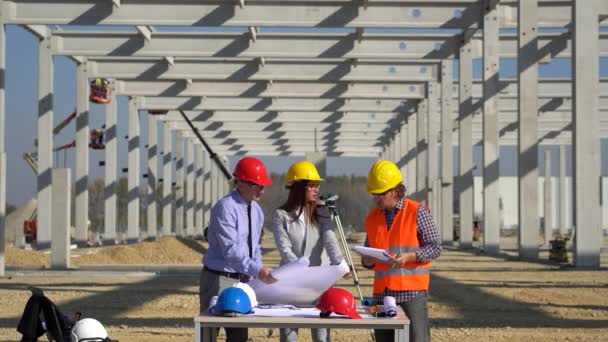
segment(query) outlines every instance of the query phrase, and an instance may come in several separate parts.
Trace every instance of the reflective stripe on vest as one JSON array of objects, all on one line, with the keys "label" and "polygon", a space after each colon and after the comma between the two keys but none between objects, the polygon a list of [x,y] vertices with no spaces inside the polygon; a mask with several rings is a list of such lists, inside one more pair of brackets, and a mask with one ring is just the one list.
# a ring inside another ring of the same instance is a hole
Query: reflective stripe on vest
[{"label": "reflective stripe on vest", "polygon": [[417,252],[419,249],[419,247],[407,246],[389,246],[388,250],[389,254],[402,253]]},{"label": "reflective stripe on vest", "polygon": [[392,268],[385,271],[375,271],[375,278],[383,278],[387,276],[399,276],[422,275],[426,275],[430,274],[430,268]]}]

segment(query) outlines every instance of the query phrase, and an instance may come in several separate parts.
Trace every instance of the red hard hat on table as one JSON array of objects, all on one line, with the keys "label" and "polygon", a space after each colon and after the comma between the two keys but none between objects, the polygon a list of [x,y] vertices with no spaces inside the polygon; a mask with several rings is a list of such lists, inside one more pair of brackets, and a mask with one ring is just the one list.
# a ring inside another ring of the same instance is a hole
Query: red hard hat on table
[{"label": "red hard hat on table", "polygon": [[356,303],[353,295],[347,290],[340,288],[331,288],[323,293],[319,299],[318,303],[315,307],[321,311],[321,317],[328,317],[331,312],[347,316],[356,319],[361,319],[361,316],[356,311]]},{"label": "red hard hat on table", "polygon": [[270,186],[272,183],[272,181],[268,175],[266,168],[263,162],[256,158],[252,157],[245,157],[240,160],[237,164],[233,173],[233,175],[237,180],[246,181],[262,186]]}]

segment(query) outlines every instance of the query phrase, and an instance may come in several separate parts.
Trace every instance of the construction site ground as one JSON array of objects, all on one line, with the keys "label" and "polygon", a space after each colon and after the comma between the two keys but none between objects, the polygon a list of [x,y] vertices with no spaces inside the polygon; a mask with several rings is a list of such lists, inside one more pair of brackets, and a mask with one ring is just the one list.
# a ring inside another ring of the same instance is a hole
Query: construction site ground
[{"label": "construction site ground", "polygon": [[[71,260],[74,270],[64,271],[49,270],[49,255],[44,252],[6,248],[7,277],[0,278],[0,341],[19,341],[21,337],[16,327],[30,294],[28,287],[40,287],[64,312],[80,311],[101,321],[109,331],[110,337],[123,341],[171,342],[193,341],[193,318],[198,312],[198,279],[201,257],[207,246],[205,242],[167,237],[155,242],[72,250]],[[468,251],[446,248],[442,256],[433,264],[429,307],[433,341],[608,341],[608,253],[602,253],[602,271],[582,271],[547,261],[547,251],[541,251],[541,261],[533,263],[516,261],[515,251],[507,251],[498,257],[488,257],[475,250]],[[360,330],[332,330],[332,341],[370,341],[368,334]],[[264,263],[273,266],[278,265],[279,257],[270,233],[264,239]],[[278,341],[278,330],[268,339],[268,329],[250,329],[251,341]],[[372,271],[357,268],[365,296],[371,295]],[[344,279],[338,285],[356,294],[352,279]],[[310,341],[309,331],[302,330],[300,341]],[[226,340],[222,332],[219,341]]]}]

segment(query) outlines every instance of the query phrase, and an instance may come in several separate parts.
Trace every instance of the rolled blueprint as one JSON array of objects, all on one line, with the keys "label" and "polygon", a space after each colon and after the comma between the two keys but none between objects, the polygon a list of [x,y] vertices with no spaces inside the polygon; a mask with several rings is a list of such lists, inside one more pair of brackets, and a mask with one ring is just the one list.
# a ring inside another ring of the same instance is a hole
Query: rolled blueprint
[{"label": "rolled blueprint", "polygon": [[394,317],[397,315],[397,311],[396,300],[394,297],[390,296],[385,296],[383,300],[383,312],[385,313],[386,317]]}]

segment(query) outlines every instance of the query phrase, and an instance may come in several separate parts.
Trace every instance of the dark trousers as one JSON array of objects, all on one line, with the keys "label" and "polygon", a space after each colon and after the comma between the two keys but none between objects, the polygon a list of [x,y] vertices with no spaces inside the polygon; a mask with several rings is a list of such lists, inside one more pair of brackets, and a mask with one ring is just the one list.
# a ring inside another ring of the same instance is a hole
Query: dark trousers
[{"label": "dark trousers", "polygon": [[[419,296],[410,301],[399,304],[410,320],[409,341],[414,342],[430,342],[430,327],[428,315],[427,301],[427,297],[423,295],[419,295]],[[394,342],[394,330],[382,330],[376,329],[374,331],[376,342]]]},{"label": "dark trousers", "polygon": [[[201,314],[208,312],[210,299],[214,296],[216,296],[224,289],[231,286],[239,280],[217,275],[213,273],[202,270],[201,273],[199,283],[199,301]],[[248,328],[224,328],[226,332],[226,342],[246,342],[248,339]],[[217,334],[218,329],[216,329]]]},{"label": "dark trousers", "polygon": [[42,325],[42,321],[41,316],[44,317],[46,328],[51,337],[56,341],[62,342],[69,339],[71,324],[59,310],[54,303],[43,295],[39,295],[33,294],[26,304],[22,317],[17,327],[17,331],[23,335],[21,342],[34,342],[46,332]]}]

